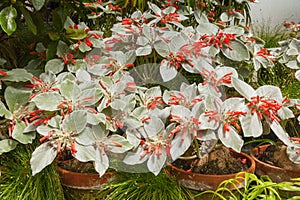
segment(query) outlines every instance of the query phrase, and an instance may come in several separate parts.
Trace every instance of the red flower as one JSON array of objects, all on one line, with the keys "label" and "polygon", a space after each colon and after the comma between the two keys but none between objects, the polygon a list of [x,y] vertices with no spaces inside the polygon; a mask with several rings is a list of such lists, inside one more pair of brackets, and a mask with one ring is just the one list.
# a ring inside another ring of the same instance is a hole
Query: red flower
[{"label": "red flower", "polygon": [[91,41],[87,38],[86,37],[83,41],[87,46],[92,47],[93,45]]}]

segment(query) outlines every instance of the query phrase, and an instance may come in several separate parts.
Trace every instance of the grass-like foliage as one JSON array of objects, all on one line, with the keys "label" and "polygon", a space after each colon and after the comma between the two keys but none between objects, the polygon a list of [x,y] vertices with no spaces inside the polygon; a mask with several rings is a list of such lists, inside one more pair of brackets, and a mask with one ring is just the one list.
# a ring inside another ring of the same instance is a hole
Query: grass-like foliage
[{"label": "grass-like foliage", "polygon": [[[268,176],[264,176],[258,177],[254,174],[246,173],[244,179],[244,185],[239,187],[235,185],[236,178],[230,179],[225,181],[221,183],[219,188],[215,191],[209,190],[195,196],[200,197],[204,195],[211,194],[212,199],[233,200],[256,200],[260,199],[269,200],[279,200],[284,199],[289,200],[296,199],[300,199],[300,196],[296,196],[300,194],[300,178],[296,179],[290,182],[286,182],[276,183],[271,180]],[[229,186],[234,186],[235,190],[228,189]]]},{"label": "grass-like foliage", "polygon": [[134,174],[128,173],[119,173],[117,179],[105,187],[103,190],[99,192],[107,200],[121,200],[128,199],[151,200],[155,199],[174,200],[188,200],[193,198],[190,192],[186,189],[180,186],[176,181],[176,180],[169,175],[163,172],[156,176],[151,173]]},{"label": "grass-like foliage", "polygon": [[13,151],[7,154],[3,154],[0,158],[0,170],[1,174],[0,179],[0,199],[11,200],[65,200],[62,187],[60,183],[59,176],[54,165],[50,165],[42,172],[34,176],[31,175],[31,171],[29,161],[32,153],[34,149],[32,144],[31,146],[24,145],[18,145],[16,151]]}]

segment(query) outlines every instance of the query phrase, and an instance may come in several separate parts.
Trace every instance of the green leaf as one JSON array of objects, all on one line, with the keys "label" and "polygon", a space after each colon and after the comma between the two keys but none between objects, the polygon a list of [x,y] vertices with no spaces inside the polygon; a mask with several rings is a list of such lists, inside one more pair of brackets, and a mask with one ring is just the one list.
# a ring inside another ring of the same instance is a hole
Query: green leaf
[{"label": "green leaf", "polygon": [[66,30],[65,37],[70,39],[77,40],[81,40],[85,39],[88,35],[86,31],[82,29],[78,29],[68,28]]},{"label": "green leaf", "polygon": [[63,71],[64,67],[64,63],[63,62],[61,59],[54,59],[50,60],[46,63],[45,68],[46,73],[48,71],[49,71],[55,74],[57,74]]},{"label": "green leaf", "polygon": [[156,5],[150,2],[148,2],[148,7],[156,14],[160,16],[161,16],[161,14],[162,10]]},{"label": "green leaf", "polygon": [[231,148],[236,151],[239,152],[241,152],[241,149],[243,145],[243,140],[239,134],[235,131],[235,129],[230,126],[229,127],[229,131],[224,131],[223,126],[218,129],[218,136],[221,141],[226,147]]},{"label": "green leaf", "polygon": [[17,27],[17,23],[16,25],[15,19],[17,16],[17,11],[14,7],[10,6],[1,10],[0,15],[0,24],[2,29],[9,35],[10,35],[15,32],[15,31]]},{"label": "green leaf", "polygon": [[29,12],[25,9],[23,8],[25,7],[20,7],[20,9],[25,19],[25,21],[30,31],[35,35],[37,34],[37,28],[33,21],[33,20]]},{"label": "green leaf", "polygon": [[12,119],[12,113],[8,110],[7,109],[3,102],[1,100],[0,105],[0,116],[3,117],[3,116],[7,119]]},{"label": "green leaf", "polygon": [[92,145],[86,146],[81,145],[76,143],[76,147],[77,153],[73,155],[75,158],[81,162],[85,162],[94,161],[95,159],[95,149]]},{"label": "green leaf", "polygon": [[164,59],[161,63],[160,70],[160,74],[164,82],[170,81],[171,80],[175,78],[178,72],[174,66],[170,66],[169,61],[165,60]]},{"label": "green leaf", "polygon": [[149,171],[153,173],[154,175],[158,175],[161,170],[165,164],[166,163],[167,155],[166,151],[160,151],[160,153],[159,155],[155,153],[152,153],[148,160],[147,164]]},{"label": "green leaf", "polygon": [[156,42],[155,40],[154,47],[154,48],[159,55],[165,58],[166,57],[170,54],[170,50],[168,46],[168,43],[164,42],[166,41],[161,40],[157,40]]},{"label": "green leaf", "polygon": [[44,5],[46,1],[47,0],[31,0],[33,5],[37,12],[38,11],[44,6]]},{"label": "green leaf", "polygon": [[20,89],[15,88],[10,86],[8,86],[5,91],[4,96],[9,109],[12,113],[17,110],[23,105],[28,102],[31,95],[31,91],[27,91]]},{"label": "green leaf", "polygon": [[286,151],[288,155],[290,160],[295,163],[298,164],[300,164],[300,157],[299,153],[296,152],[299,152],[299,146],[297,146],[291,145],[293,146],[288,146],[286,150]]},{"label": "green leaf", "polygon": [[232,77],[232,84],[236,91],[248,100],[250,101],[252,96],[256,95],[256,93],[254,89],[249,85],[245,82],[239,79]]},{"label": "green leaf", "polygon": [[60,86],[60,91],[62,96],[70,100],[75,101],[76,101],[76,100],[80,94],[81,91],[78,85],[74,82],[70,80],[66,80],[62,82]]},{"label": "green leaf", "polygon": [[108,157],[106,153],[103,153],[103,150],[99,149],[97,149],[96,152],[95,159],[96,157],[94,164],[95,169],[99,174],[101,176],[105,173],[109,166],[109,161]]},{"label": "green leaf", "polygon": [[213,24],[209,23],[202,23],[198,25],[196,29],[199,34],[202,35],[206,34],[207,35],[216,35],[218,33],[219,27]]},{"label": "green leaf", "polygon": [[68,115],[63,122],[62,127],[63,131],[71,132],[72,131],[76,131],[74,132],[79,133],[81,132],[85,129],[87,122],[87,116],[86,111],[82,111],[78,110],[80,111],[75,111]]},{"label": "green leaf", "polygon": [[236,26],[231,26],[229,27],[224,29],[224,34],[234,34],[238,36],[243,35],[245,31],[244,32],[244,28]]},{"label": "green leaf", "polygon": [[256,93],[258,96],[265,97],[271,97],[280,102],[281,102],[283,98],[282,95],[280,88],[276,86],[268,85],[264,85],[257,88]]},{"label": "green leaf", "polygon": [[5,140],[1,140],[0,143],[0,155],[4,153],[8,152],[16,148],[16,147],[18,143],[18,142],[15,141],[10,139],[3,139]]},{"label": "green leaf", "polygon": [[144,128],[147,134],[150,139],[155,139],[159,133],[160,135],[164,130],[165,126],[163,122],[160,118],[156,117],[154,117],[154,116],[150,118],[149,123],[145,123]]},{"label": "green leaf", "polygon": [[56,92],[46,92],[48,93],[43,93],[39,94],[31,100],[36,104],[36,105],[39,109],[49,111],[53,111],[58,110],[57,105],[63,101],[63,97],[59,94]]},{"label": "green leaf", "polygon": [[123,99],[116,99],[112,101],[110,106],[114,109],[118,111],[123,111],[128,112],[134,109],[135,105],[135,99],[134,95],[128,95],[124,97],[121,98]]},{"label": "green leaf", "polygon": [[7,61],[4,59],[0,57],[0,65],[4,65]]},{"label": "green leaf", "polygon": [[94,48],[103,48],[105,46],[103,40],[101,38],[97,39],[93,37],[90,37],[89,39],[91,43],[92,43]]},{"label": "green leaf", "polygon": [[25,122],[21,121],[23,122],[16,122],[14,129],[12,133],[12,137],[18,141],[23,144],[27,144],[32,143],[33,139],[35,139],[36,135],[36,133],[35,132],[27,133],[25,135],[24,131],[26,127],[26,126]]},{"label": "green leaf", "polygon": [[67,52],[69,51],[69,46],[64,42],[60,40],[59,40],[57,44],[57,50],[56,55],[58,56],[62,56]]},{"label": "green leaf", "polygon": [[[184,131],[179,131],[181,132],[176,133],[176,135],[174,139],[172,140],[171,145],[170,153],[173,160],[175,160],[180,156],[190,147],[192,142],[192,138],[191,134],[187,134],[184,138]],[[183,138],[185,139],[182,139]]]},{"label": "green leaf", "polygon": [[206,14],[205,13],[200,11],[201,10],[196,10],[198,11],[194,12],[194,15],[196,20],[198,24],[205,23],[209,23],[209,21]]},{"label": "green leaf", "polygon": [[78,99],[79,100],[81,105],[86,106],[92,106],[94,105],[101,99],[103,94],[102,93],[100,89],[93,88],[91,89],[86,89],[82,91],[81,92]]},{"label": "green leaf", "polygon": [[95,142],[96,140],[94,136],[93,131],[90,127],[86,127],[76,138],[76,142],[80,144],[80,145],[87,146],[92,146]]},{"label": "green leaf", "polygon": [[250,57],[250,55],[247,47],[241,42],[237,40],[233,40],[231,41],[230,42],[227,48],[225,44],[221,50],[224,55],[228,58],[234,61],[241,61],[248,60]]},{"label": "green leaf", "polygon": [[295,76],[298,81],[300,81],[300,70],[298,70],[295,72]]},{"label": "green leaf", "polygon": [[270,125],[270,127],[275,134],[278,138],[279,139],[286,145],[289,146],[293,145],[290,140],[288,133],[284,130],[280,123],[275,120],[273,120],[273,121]]},{"label": "green leaf", "polygon": [[127,153],[126,154],[125,158],[123,160],[124,163],[130,165],[135,165],[140,164],[144,162],[148,159],[149,155],[150,154],[147,154],[143,157],[139,156],[143,154],[144,150],[140,145],[139,147],[134,150],[135,151],[130,151]]},{"label": "green leaf", "polygon": [[48,135],[49,132],[55,130],[60,131],[58,130],[53,128],[47,125],[41,125],[37,127],[36,131],[40,134],[44,136]]},{"label": "green leaf", "polygon": [[11,71],[7,71],[7,76],[3,77],[1,77],[1,80],[4,81],[18,82],[22,82],[31,81],[32,80],[32,76],[34,76],[30,73],[29,73],[24,69],[12,69]]},{"label": "green leaf", "polygon": [[139,56],[143,56],[151,54],[152,50],[152,47],[149,45],[145,45],[147,46],[137,48],[136,51],[136,55]]},{"label": "green leaf", "polygon": [[299,69],[300,67],[300,66],[297,61],[298,60],[292,60],[285,64],[286,66],[292,69]]},{"label": "green leaf", "polygon": [[262,123],[258,116],[256,112],[255,111],[252,115],[250,110],[248,110],[247,115],[243,116],[240,117],[240,120],[243,132],[245,137],[258,137],[262,135],[263,133],[263,128]]},{"label": "green leaf", "polygon": [[129,116],[124,119],[125,121],[126,126],[128,126],[128,128],[136,129],[137,128],[142,126],[143,124],[140,119],[137,118],[133,116]]},{"label": "green leaf", "polygon": [[85,43],[83,42],[81,42],[79,46],[79,50],[82,52],[86,52],[91,50],[92,48]]},{"label": "green leaf", "polygon": [[278,112],[278,116],[283,120],[290,119],[288,118],[293,118],[295,117],[292,110],[286,107],[282,107]]},{"label": "green leaf", "polygon": [[33,176],[38,173],[42,170],[47,166],[53,162],[57,155],[57,149],[52,145],[48,142],[46,143],[44,143],[35,149],[35,150],[32,154],[32,156],[30,160],[31,167]]},{"label": "green leaf", "polygon": [[231,15],[227,12],[223,12],[220,16],[221,21],[225,22],[229,22],[229,21],[233,20],[233,16]]},{"label": "green leaf", "polygon": [[63,30],[64,26],[64,23],[67,17],[67,13],[65,12],[65,8],[61,6],[53,10],[52,11],[52,18],[53,26],[54,26],[56,30]]},{"label": "green leaf", "polygon": [[123,153],[129,150],[133,147],[124,137],[114,134],[116,135],[113,135],[109,138],[108,143],[109,148],[108,148],[111,152],[116,153]]},{"label": "green leaf", "polygon": [[94,114],[90,112],[87,112],[87,121],[89,124],[96,125],[100,123],[104,123],[106,122],[106,118],[105,114],[102,113]]}]

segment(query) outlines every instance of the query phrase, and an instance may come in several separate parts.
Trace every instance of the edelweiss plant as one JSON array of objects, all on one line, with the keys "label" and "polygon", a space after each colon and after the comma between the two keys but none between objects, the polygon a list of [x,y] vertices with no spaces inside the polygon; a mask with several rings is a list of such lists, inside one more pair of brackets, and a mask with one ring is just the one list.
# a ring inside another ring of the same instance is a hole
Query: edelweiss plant
[{"label": "edelweiss plant", "polygon": [[[58,39],[56,57],[47,61],[44,72],[36,76],[23,69],[14,69],[10,71],[1,71],[1,81],[5,84],[4,101],[0,105],[0,115],[9,121],[8,132],[0,142],[0,153],[10,152],[19,144],[29,144],[37,138],[41,144],[33,153],[30,160],[33,176],[55,160],[58,155],[66,151],[71,153],[73,157],[83,162],[93,161],[96,171],[102,176],[109,167],[117,167],[121,163],[125,167],[145,166],[147,170],[157,175],[165,165],[178,159],[192,146],[196,153],[190,157],[201,157],[208,153],[218,141],[227,147],[239,152],[244,144],[243,137],[259,137],[263,132],[262,124],[266,123],[284,143],[295,148],[284,128],[280,125],[280,121],[294,116],[290,109],[295,103],[283,97],[279,88],[274,86],[264,86],[254,89],[240,78],[238,69],[225,63],[255,62],[258,69],[272,61],[268,51],[254,39],[248,29],[238,25],[228,25],[237,18],[243,19],[242,11],[230,10],[221,16],[222,23],[212,23],[206,12],[183,6],[179,3],[169,3],[164,8],[148,2],[149,10],[143,12],[137,11],[123,18],[111,28],[111,37],[103,37],[101,32],[92,30],[83,22],[77,24],[67,17],[64,26],[64,39]],[[187,74],[198,74],[203,78],[196,83],[182,82],[179,88],[167,88],[165,83],[178,81],[183,71]],[[149,77],[153,84],[138,84],[135,80]],[[225,96],[228,88],[236,90],[239,95],[235,97]],[[192,17],[196,19],[195,23],[185,27],[185,21]],[[249,1],[234,1],[238,6]],[[202,142],[212,143],[208,149]],[[102,3],[97,2],[86,7],[95,6]]]}]

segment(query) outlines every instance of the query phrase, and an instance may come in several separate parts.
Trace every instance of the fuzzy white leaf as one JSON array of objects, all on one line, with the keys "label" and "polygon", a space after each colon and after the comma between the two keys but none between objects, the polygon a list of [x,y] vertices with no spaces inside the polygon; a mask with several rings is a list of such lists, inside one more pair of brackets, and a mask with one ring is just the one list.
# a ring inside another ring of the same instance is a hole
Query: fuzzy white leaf
[{"label": "fuzzy white leaf", "polygon": [[223,127],[222,127],[218,129],[218,136],[221,141],[226,147],[231,148],[236,151],[239,152],[240,152],[244,142],[240,135],[230,126],[229,127],[229,131],[224,132]]},{"label": "fuzzy white leaf", "polygon": [[147,164],[149,171],[153,173],[153,174],[157,176],[161,170],[164,166],[167,158],[167,154],[166,151],[162,150],[161,150],[159,155],[152,153],[149,158]]},{"label": "fuzzy white leaf", "polygon": [[57,155],[57,149],[53,147],[50,143],[46,142],[48,143],[44,143],[37,147],[32,154],[32,156],[30,160],[31,167],[33,176],[38,173],[42,170],[47,166],[53,162]]}]

